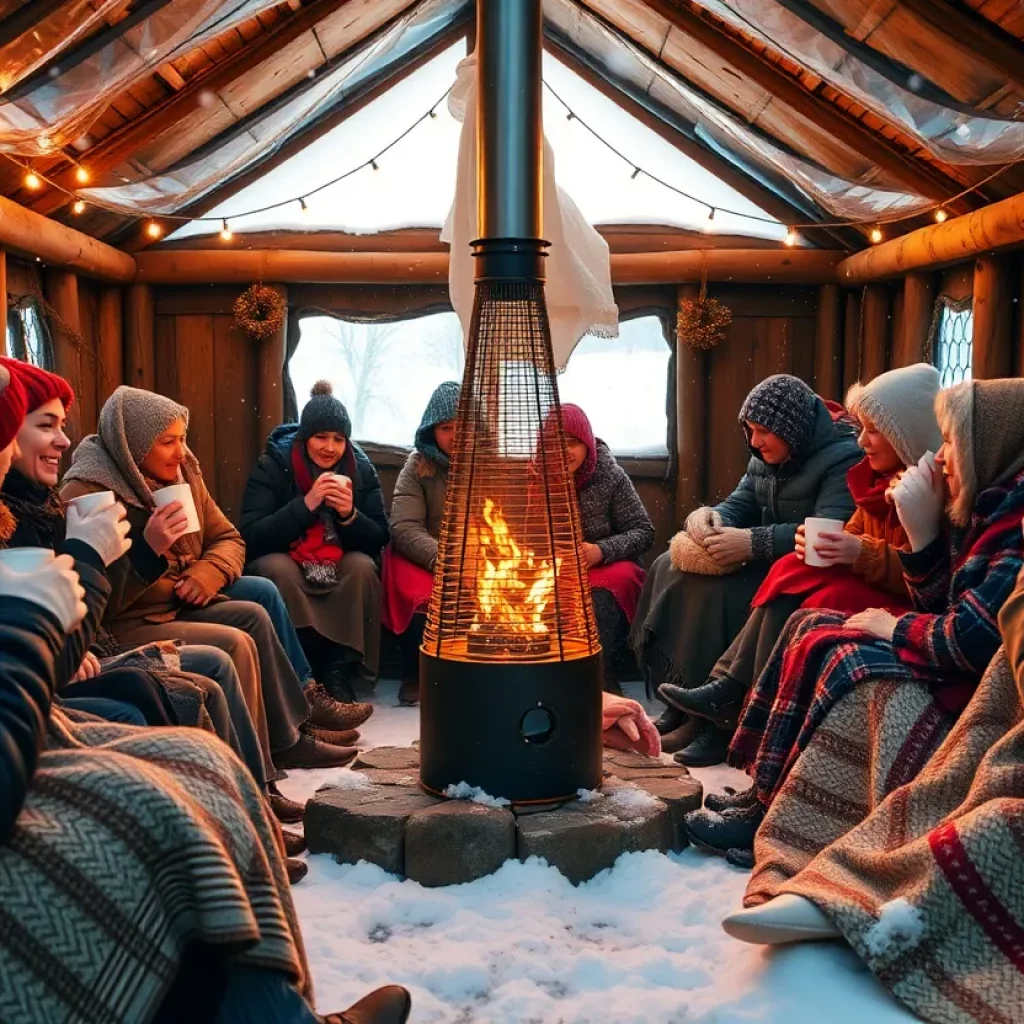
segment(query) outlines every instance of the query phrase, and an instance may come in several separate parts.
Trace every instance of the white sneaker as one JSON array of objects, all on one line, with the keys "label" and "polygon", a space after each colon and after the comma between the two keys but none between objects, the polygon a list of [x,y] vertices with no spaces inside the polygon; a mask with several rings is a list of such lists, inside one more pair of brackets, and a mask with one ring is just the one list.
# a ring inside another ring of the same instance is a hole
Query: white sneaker
[{"label": "white sneaker", "polygon": [[824,940],[840,938],[841,934],[834,924],[812,901],[798,895],[784,894],[758,906],[743,909],[728,916],[722,922],[723,929],[732,937],[747,943],[773,945],[805,941]]}]

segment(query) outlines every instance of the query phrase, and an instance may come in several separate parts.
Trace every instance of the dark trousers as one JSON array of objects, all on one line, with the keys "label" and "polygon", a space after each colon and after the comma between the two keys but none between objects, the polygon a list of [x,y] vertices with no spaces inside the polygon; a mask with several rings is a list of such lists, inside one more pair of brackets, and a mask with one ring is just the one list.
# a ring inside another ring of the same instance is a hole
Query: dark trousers
[{"label": "dark trousers", "polygon": [[130,667],[116,667],[104,671],[93,678],[68,685],[62,694],[65,699],[90,698],[101,698],[132,706],[140,712],[147,726],[168,726],[176,724],[173,710],[163,688],[152,674],[142,669]]}]

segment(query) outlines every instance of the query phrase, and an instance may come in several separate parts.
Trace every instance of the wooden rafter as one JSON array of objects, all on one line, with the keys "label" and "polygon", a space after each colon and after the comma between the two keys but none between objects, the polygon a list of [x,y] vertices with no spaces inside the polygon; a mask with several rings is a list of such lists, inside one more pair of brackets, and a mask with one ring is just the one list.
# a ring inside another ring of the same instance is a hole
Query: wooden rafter
[{"label": "wooden rafter", "polygon": [[[838,107],[811,92],[795,78],[766,61],[707,19],[694,12],[684,0],[645,0],[646,4],[672,26],[710,49],[737,71],[771,94],[775,100],[814,122],[898,180],[906,187],[933,200],[945,202],[962,190],[959,183],[906,154],[895,149],[876,133]],[[969,212],[976,204],[962,198],[949,206],[958,213]]]},{"label": "wooden rafter", "polygon": [[[198,76],[164,102],[149,109],[82,155],[95,179],[128,159],[146,142],[171,128],[183,118],[202,107],[207,94],[218,91],[273,57],[279,50],[304,34],[352,0],[314,0],[311,4],[279,22],[277,26],[257,42],[241,49],[224,61],[215,65],[206,73]],[[68,197],[54,188],[30,205],[35,212],[48,214],[68,203]],[[64,188],[75,188],[74,167],[53,176],[54,180]]]}]

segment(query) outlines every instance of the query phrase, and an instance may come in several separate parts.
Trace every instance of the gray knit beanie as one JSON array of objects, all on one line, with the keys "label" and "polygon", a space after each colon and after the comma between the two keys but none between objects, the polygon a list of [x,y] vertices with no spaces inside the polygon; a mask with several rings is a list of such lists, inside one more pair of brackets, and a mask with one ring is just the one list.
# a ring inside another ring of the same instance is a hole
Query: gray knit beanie
[{"label": "gray knit beanie", "polygon": [[351,436],[352,425],[350,417],[343,403],[333,396],[333,388],[329,381],[321,380],[316,382],[310,392],[311,396],[303,409],[299,423],[298,439],[305,441],[319,433],[330,432],[338,433],[347,439]]},{"label": "gray knit beanie", "polygon": [[941,386],[940,375],[936,368],[926,363],[918,363],[910,366],[891,370],[876,377],[866,384],[854,384],[847,395],[846,408],[852,415],[869,420],[890,443],[905,466],[915,465],[927,451],[937,452],[943,441],[935,411],[935,398]]},{"label": "gray knit beanie", "polygon": [[787,443],[795,454],[808,442],[814,427],[819,399],[813,390],[799,378],[785,374],[777,374],[767,378],[751,390],[744,402],[739,415],[740,423],[752,422],[775,434]]}]

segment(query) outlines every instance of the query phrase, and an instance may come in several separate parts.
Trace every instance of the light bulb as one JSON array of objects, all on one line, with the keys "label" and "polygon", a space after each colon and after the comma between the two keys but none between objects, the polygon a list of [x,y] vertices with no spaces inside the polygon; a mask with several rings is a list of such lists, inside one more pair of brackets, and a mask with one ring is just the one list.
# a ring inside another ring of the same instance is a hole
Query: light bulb
[{"label": "light bulb", "polygon": [[43,183],[39,175],[32,171],[26,173],[24,180],[24,185],[28,188],[34,190],[41,188]]},{"label": "light bulb", "polygon": [[370,161],[371,165],[371,166],[374,171],[378,171],[379,170],[379,166],[375,159]]},{"label": "light bulb", "polygon": [[80,184],[87,184],[91,179],[91,175],[85,167],[78,165],[75,172],[75,179]]},{"label": "light bulb", "polygon": [[940,208],[935,211],[934,216],[935,221],[940,224],[944,222],[948,219],[948,214],[946,210],[942,208]]},{"label": "light bulb", "polygon": [[791,247],[795,246],[798,240],[798,236],[794,228],[790,228],[785,236],[783,241],[786,246]]},{"label": "light bulb", "polygon": [[872,244],[879,244],[883,239],[883,234],[880,228],[876,227],[871,230],[869,237]]},{"label": "light bulb", "polygon": [[86,207],[86,203],[79,199],[72,205],[72,210],[75,215],[80,215],[85,211]]},{"label": "light bulb", "polygon": [[222,228],[219,234],[220,239],[225,242],[231,241],[233,237],[233,233],[230,228],[228,221],[225,218],[222,222]]},{"label": "light bulb", "polygon": [[630,179],[636,179],[641,172],[641,168],[635,166]]},{"label": "light bulb", "polygon": [[708,221],[714,221],[715,217],[715,213],[716,211],[714,207],[711,207],[709,211],[708,217]]},{"label": "light bulb", "polygon": [[159,224],[155,221],[150,220],[146,226],[146,232],[148,236],[155,239],[160,237],[162,233],[162,230]]},{"label": "light bulb", "polygon": [[300,198],[299,201],[301,216],[305,219],[309,218],[311,212],[309,206],[304,198]]}]

